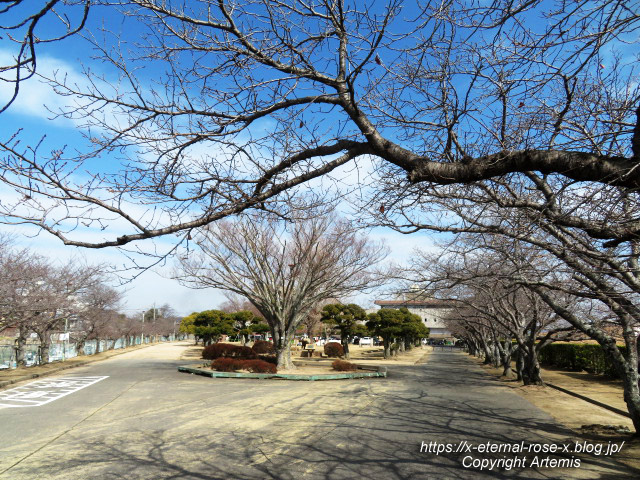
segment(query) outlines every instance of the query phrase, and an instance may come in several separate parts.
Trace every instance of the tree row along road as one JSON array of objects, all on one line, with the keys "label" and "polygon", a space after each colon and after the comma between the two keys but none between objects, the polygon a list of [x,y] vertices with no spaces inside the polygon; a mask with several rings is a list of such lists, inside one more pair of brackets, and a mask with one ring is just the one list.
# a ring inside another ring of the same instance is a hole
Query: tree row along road
[{"label": "tree row along road", "polygon": [[[489,378],[463,354],[435,351],[425,365],[391,367],[389,379],[319,382],[300,382],[212,379],[179,373],[175,370],[188,344],[166,344],[129,353],[65,373],[59,377],[109,377],[45,404],[34,408],[0,408],[0,421],[4,439],[0,453],[0,478],[23,479],[40,478],[55,479],[118,478],[136,479],[183,478],[215,479],[316,478],[331,479],[374,478],[495,478],[496,472],[486,474],[461,465],[466,452],[440,453],[420,452],[423,442],[468,444],[525,442],[547,444],[568,442],[573,436],[545,414]],[[617,463],[615,457],[575,455],[583,460],[580,469],[517,469],[497,472],[501,476],[596,478],[605,471],[620,477],[638,475]],[[495,454],[485,454],[485,458],[501,458]]]}]

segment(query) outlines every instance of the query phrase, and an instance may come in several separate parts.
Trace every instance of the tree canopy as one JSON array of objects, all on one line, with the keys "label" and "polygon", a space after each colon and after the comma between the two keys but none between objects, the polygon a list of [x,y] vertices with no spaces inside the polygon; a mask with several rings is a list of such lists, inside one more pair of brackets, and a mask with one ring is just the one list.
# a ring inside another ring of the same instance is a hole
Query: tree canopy
[{"label": "tree canopy", "polygon": [[194,239],[200,249],[182,260],[176,276],[183,284],[196,288],[217,288],[235,293],[248,299],[264,317],[270,328],[278,356],[279,368],[288,369],[293,368],[290,358],[290,344],[299,325],[321,301],[365,291],[380,285],[384,278],[375,269],[378,262],[385,258],[387,251],[383,245],[375,243],[343,221],[324,215],[300,220],[292,224],[273,218],[243,218],[233,222],[221,222],[213,227],[201,230]]},{"label": "tree canopy", "polygon": [[234,331],[233,324],[234,320],[232,316],[219,310],[206,310],[193,315],[193,334],[202,339],[204,344],[208,345],[213,342],[217,342],[222,335],[231,335]]},{"label": "tree canopy", "polygon": [[[313,189],[311,180],[338,174],[345,164],[373,165],[371,180],[359,179],[372,189],[363,191],[369,212],[383,219],[395,204],[386,193],[417,189],[428,194],[433,185],[464,184],[506,177],[523,178],[532,171],[588,186],[637,189],[640,184],[639,90],[633,36],[640,17],[623,2],[574,2],[570,11],[564,2],[541,0],[517,4],[507,0],[484,2],[376,2],[364,7],[360,2],[198,1],[180,3],[134,0],[127,2],[101,2],[105,8],[90,10],[90,15],[107,15],[114,30],[97,31],[101,22],[83,22],[88,2],[52,2],[58,17],[45,7],[38,18],[26,13],[22,25],[73,17],[64,35],[85,26],[93,62],[101,62],[102,72],[87,66],[83,82],[60,73],[40,73],[69,104],[57,113],[86,127],[87,145],[78,152],[58,146],[51,155],[11,134],[2,143],[2,181],[20,195],[0,205],[7,222],[34,223],[70,244],[92,247],[121,246],[137,240],[173,234],[186,241],[191,230],[247,210],[269,210],[284,213]],[[120,168],[94,172],[90,181],[78,172],[102,159],[113,159],[117,151]],[[27,32],[16,41],[31,53],[9,67],[31,62],[36,46]],[[105,231],[93,240],[81,235],[84,229]],[[626,235],[637,235],[637,224],[617,228]],[[118,217],[125,231],[115,234],[109,226]],[[598,232],[615,239],[622,233]]]},{"label": "tree canopy", "polygon": [[421,338],[426,338],[429,334],[429,330],[424,325],[420,316],[413,314],[405,307],[398,309],[386,308],[382,308],[375,312],[368,315],[367,327],[374,334],[383,338],[384,352],[385,358],[390,357],[392,344],[394,340],[410,343]]},{"label": "tree canopy", "polygon": [[339,330],[341,337],[341,341],[344,350],[345,358],[349,358],[349,342],[356,334],[361,332],[361,327],[367,319],[366,312],[359,305],[351,303],[352,304],[328,304],[323,307],[321,313],[321,320],[325,323],[333,326]]}]

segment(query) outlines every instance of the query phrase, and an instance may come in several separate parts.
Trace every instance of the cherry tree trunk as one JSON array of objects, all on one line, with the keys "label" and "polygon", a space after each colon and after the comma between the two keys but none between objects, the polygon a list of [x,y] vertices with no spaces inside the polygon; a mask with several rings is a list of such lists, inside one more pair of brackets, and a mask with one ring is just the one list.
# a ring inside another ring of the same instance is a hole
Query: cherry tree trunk
[{"label": "cherry tree trunk", "polygon": [[20,331],[19,330],[19,334],[15,341],[16,363],[16,367],[21,367],[25,366],[25,355],[24,348],[26,344],[26,332]]}]

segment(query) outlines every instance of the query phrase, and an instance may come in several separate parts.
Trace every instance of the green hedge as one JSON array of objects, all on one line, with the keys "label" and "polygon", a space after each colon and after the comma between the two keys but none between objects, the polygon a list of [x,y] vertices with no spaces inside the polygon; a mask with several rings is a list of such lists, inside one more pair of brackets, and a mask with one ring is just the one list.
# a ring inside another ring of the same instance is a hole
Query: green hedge
[{"label": "green hedge", "polygon": [[[617,372],[611,361],[606,355],[601,346],[597,344],[564,344],[554,343],[545,346],[539,352],[539,360],[542,366],[546,366],[575,371],[580,371],[584,370],[590,373],[597,374],[603,374],[615,378],[619,377]],[[626,347],[622,346],[618,346],[622,354],[626,356]]]}]

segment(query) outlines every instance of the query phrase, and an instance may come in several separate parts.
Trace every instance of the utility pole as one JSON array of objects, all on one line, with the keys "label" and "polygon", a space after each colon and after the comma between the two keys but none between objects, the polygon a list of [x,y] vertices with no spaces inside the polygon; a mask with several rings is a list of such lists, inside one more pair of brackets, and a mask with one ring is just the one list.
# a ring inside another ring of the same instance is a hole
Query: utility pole
[{"label": "utility pole", "polygon": [[68,328],[68,318],[65,317],[65,322],[63,338],[63,344],[62,361],[66,361],[66,351],[68,343],[68,332],[67,334]]},{"label": "utility pole", "polygon": [[157,339],[156,320],[156,305],[154,300],[153,307],[153,321],[154,335],[154,339],[157,344]]}]

